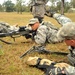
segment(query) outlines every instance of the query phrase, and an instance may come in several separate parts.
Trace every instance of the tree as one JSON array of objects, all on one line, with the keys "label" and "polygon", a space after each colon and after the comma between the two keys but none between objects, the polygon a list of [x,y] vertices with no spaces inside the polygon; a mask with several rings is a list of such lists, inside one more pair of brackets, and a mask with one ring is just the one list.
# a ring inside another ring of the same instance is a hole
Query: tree
[{"label": "tree", "polygon": [[61,0],[61,13],[63,16],[64,12],[64,0]]},{"label": "tree", "polygon": [[49,0],[52,4],[52,6],[55,6],[55,2],[59,0]]},{"label": "tree", "polygon": [[16,0],[16,9],[17,13],[23,14],[22,13],[22,8],[23,4],[22,6],[23,0]]},{"label": "tree", "polygon": [[60,12],[61,8],[60,9],[61,3],[61,1],[57,2],[57,11]]},{"label": "tree", "polygon": [[11,2],[13,1],[9,0],[5,2],[4,1],[3,6],[6,12],[10,12],[14,11],[14,6],[15,4]]},{"label": "tree", "polygon": [[3,8],[1,4],[0,5],[0,12],[3,11]]},{"label": "tree", "polygon": [[64,8],[64,12],[66,12],[70,9],[70,5],[71,6],[69,2],[65,2],[64,4],[65,10]]},{"label": "tree", "polygon": [[75,7],[75,0],[71,0],[71,5],[74,9]]}]

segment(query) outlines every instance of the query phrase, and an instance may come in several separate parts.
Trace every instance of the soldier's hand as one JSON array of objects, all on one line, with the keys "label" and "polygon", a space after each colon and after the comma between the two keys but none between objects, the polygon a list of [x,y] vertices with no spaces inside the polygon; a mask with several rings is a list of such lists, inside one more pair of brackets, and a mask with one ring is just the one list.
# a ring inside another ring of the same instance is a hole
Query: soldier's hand
[{"label": "soldier's hand", "polygon": [[28,39],[32,37],[32,36],[28,34],[24,34],[23,37],[24,35],[26,39]]}]

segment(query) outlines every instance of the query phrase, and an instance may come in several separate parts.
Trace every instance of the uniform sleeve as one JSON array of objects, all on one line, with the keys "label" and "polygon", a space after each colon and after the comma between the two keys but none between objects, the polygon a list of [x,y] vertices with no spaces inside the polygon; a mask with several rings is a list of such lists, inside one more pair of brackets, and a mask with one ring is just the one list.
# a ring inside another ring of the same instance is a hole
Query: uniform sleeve
[{"label": "uniform sleeve", "polygon": [[39,44],[44,44],[46,41],[47,27],[43,25],[39,27],[36,34],[34,38],[36,43]]}]

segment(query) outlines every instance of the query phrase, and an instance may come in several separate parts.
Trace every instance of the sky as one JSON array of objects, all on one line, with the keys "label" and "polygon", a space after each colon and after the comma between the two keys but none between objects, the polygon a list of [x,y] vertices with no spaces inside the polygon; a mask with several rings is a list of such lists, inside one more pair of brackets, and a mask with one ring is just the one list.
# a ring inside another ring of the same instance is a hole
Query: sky
[{"label": "sky", "polygon": [[[0,4],[3,4],[4,1],[8,1],[6,0],[0,0]],[[29,0],[24,0],[26,5],[27,2],[28,3]],[[16,0],[10,0],[14,3],[16,3]],[[69,2],[72,0],[65,0]]]}]

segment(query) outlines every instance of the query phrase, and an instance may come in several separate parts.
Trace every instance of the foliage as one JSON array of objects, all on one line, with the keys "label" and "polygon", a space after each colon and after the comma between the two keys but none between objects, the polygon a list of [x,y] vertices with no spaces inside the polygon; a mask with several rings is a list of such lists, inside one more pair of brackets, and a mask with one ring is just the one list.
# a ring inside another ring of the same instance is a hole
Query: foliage
[{"label": "foliage", "polygon": [[3,55],[4,54],[3,50],[0,49],[0,55]]},{"label": "foliage", "polygon": [[17,13],[23,14],[22,13],[22,0],[15,0],[17,1],[16,4],[16,9]]},{"label": "foliage", "polygon": [[75,7],[75,0],[71,0],[71,5],[74,9]]},{"label": "foliage", "polygon": [[1,4],[0,5],[0,12],[3,11],[3,8]]},{"label": "foliage", "polygon": [[[64,9],[65,7],[64,12],[66,12],[70,9],[70,5],[71,6],[69,2],[65,2],[64,5]],[[58,12],[61,12],[61,6],[60,8],[61,4],[61,1],[57,2],[57,7],[56,8]]]},{"label": "foliage", "polygon": [[[29,9],[30,7],[26,5],[25,4],[25,0],[16,0],[16,1],[15,5],[14,2],[13,4],[11,0],[9,0],[5,1],[2,5],[0,3],[0,11],[10,12],[14,12],[14,11],[18,13],[22,14],[22,12],[29,12],[30,10]],[[51,2],[51,6],[49,6],[50,11],[51,10],[54,10],[60,12],[61,12],[61,0],[48,0]],[[66,1],[65,2],[64,4],[65,6],[64,12],[67,12],[69,8],[74,7],[75,7],[75,0],[72,0],[70,3]],[[31,1],[32,0],[30,0],[30,1]]]},{"label": "foliage", "polygon": [[3,3],[4,11],[9,12],[15,11],[14,10],[14,3],[13,5],[12,1],[9,0]]}]

